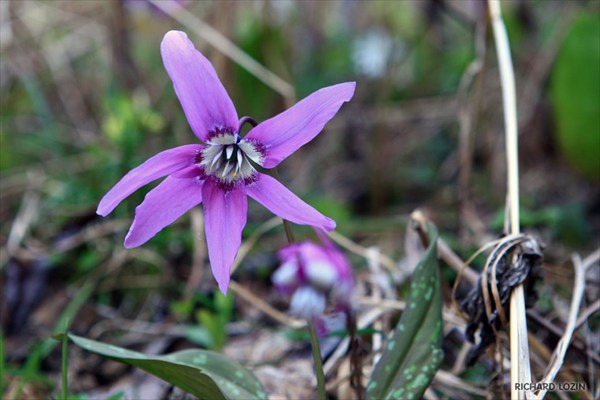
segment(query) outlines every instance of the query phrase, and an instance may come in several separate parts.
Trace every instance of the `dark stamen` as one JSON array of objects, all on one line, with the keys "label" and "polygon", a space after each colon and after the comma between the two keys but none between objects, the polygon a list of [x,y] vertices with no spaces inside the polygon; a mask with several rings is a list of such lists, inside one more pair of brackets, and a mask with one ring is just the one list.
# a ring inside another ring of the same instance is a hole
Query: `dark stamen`
[{"label": "dark stamen", "polygon": [[245,116],[240,119],[238,131],[238,138],[240,134],[245,123],[248,123],[253,126],[251,127],[256,127],[258,124],[254,119],[248,116]]}]

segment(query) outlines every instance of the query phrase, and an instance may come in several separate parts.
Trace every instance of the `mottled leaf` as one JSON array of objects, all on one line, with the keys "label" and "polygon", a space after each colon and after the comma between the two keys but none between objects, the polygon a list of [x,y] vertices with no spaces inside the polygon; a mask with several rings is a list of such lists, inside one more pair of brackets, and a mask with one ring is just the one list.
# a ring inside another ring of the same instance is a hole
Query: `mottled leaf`
[{"label": "mottled leaf", "polygon": [[431,224],[428,228],[430,244],[414,272],[406,307],[392,335],[386,342],[384,353],[375,367],[367,388],[367,399],[419,399],[432,380],[443,359],[443,353],[441,349],[442,331],[442,309],[441,292],[436,251],[437,231]]},{"label": "mottled leaf", "polygon": [[[236,362],[218,353],[196,349],[177,352],[162,356],[149,355],[129,350],[116,346],[87,339],[69,333],[68,337],[78,346],[109,359],[138,367],[164,380],[201,399],[266,399],[267,395],[256,377],[249,371]],[[57,339],[61,339],[62,335],[58,335]]]}]

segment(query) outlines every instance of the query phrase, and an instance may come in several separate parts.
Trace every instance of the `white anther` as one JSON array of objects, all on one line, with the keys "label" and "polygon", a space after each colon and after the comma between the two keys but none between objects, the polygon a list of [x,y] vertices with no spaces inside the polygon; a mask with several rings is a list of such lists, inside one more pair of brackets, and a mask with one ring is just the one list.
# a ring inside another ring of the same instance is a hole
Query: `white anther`
[{"label": "white anther", "polygon": [[213,158],[210,165],[211,168],[215,166],[217,164],[221,157],[221,152],[217,152],[215,156]]},{"label": "white anther", "polygon": [[243,152],[238,147],[237,156],[237,166],[236,171],[240,169],[242,165],[243,159]]},{"label": "white anther", "polygon": [[226,158],[227,160],[231,159],[231,157],[234,151],[234,149],[233,145],[230,145],[226,147]]},{"label": "white anther", "polygon": [[233,168],[234,166],[232,163],[228,162],[227,163],[223,170],[222,174],[222,178],[225,178]]}]

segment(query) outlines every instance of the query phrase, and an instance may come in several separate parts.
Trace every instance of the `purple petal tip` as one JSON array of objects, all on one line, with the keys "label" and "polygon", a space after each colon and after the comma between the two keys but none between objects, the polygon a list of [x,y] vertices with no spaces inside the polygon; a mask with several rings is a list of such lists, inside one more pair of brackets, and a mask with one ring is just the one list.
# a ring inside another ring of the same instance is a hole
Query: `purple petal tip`
[{"label": "purple petal tip", "polygon": [[128,249],[133,249],[131,248],[139,247],[139,244],[131,243],[130,238],[129,240],[129,235],[125,237],[124,243],[124,247]]},{"label": "purple petal tip", "polygon": [[100,201],[97,207],[96,214],[101,216],[104,217],[111,213],[112,209],[106,204],[106,194]]},{"label": "purple petal tip", "polygon": [[176,30],[170,30],[164,35],[163,40],[168,39],[166,38],[172,39],[176,37],[180,37],[182,36],[186,38],[188,37],[186,33],[182,31]]},{"label": "purple petal tip", "polygon": [[230,276],[228,271],[227,274],[225,274],[219,277],[215,276],[215,278],[217,281],[219,289],[224,295],[227,295],[228,291],[228,287],[230,282]]},{"label": "purple petal tip", "polygon": [[329,232],[334,231],[337,225],[336,222],[332,219],[328,217],[326,217],[327,221],[327,223],[325,226],[325,230]]},{"label": "purple petal tip", "polygon": [[347,102],[353,97],[356,87],[356,82],[354,81],[350,81],[352,82],[347,82],[339,84],[338,86],[348,90],[347,96],[345,99],[346,103]]}]

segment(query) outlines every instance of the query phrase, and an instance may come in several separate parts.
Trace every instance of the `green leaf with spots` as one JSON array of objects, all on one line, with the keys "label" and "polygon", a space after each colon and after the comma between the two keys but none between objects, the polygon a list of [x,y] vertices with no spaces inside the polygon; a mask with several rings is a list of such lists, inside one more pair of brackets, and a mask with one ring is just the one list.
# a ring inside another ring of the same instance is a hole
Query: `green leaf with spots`
[{"label": "green leaf with spots", "polygon": [[442,307],[441,290],[439,276],[436,244],[438,236],[437,231],[433,225],[429,225],[428,230],[431,243],[425,253],[414,272],[405,309],[391,337],[387,340],[385,349],[381,358],[375,367],[368,385],[366,393],[368,399],[419,399],[432,380],[443,359],[443,352],[441,348],[442,336]]},{"label": "green leaf with spots", "polygon": [[[70,340],[80,347],[109,359],[138,367],[164,380],[201,399],[266,399],[267,395],[257,378],[249,371],[236,362],[218,353],[196,349],[177,352],[162,356],[149,355],[129,350],[116,346],[91,340],[71,334],[67,334]],[[61,340],[62,335],[56,335],[57,340]]]}]

